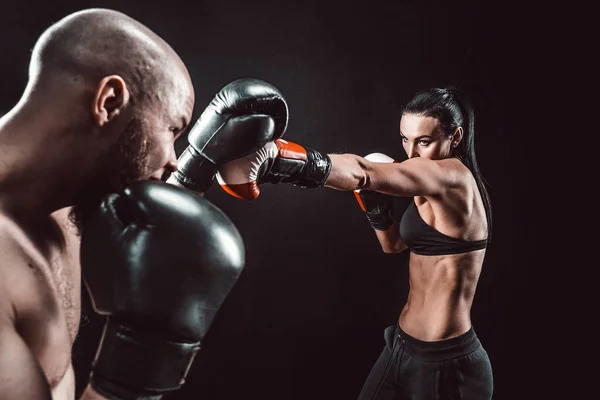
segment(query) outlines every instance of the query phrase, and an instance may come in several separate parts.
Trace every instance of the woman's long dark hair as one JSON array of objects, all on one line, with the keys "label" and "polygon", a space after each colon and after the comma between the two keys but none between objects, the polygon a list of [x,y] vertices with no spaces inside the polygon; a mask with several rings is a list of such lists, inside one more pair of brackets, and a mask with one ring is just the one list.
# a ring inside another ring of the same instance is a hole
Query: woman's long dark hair
[{"label": "woman's long dark hair", "polygon": [[485,210],[488,226],[488,241],[491,241],[492,223],[492,214],[490,198],[485,186],[485,181],[479,169],[476,159],[474,143],[474,110],[467,96],[457,88],[450,87],[446,88],[431,88],[416,93],[403,109],[403,113],[423,115],[435,118],[440,122],[445,135],[452,136],[458,126],[463,128],[463,137],[456,149],[457,154],[473,175],[481,195]]}]

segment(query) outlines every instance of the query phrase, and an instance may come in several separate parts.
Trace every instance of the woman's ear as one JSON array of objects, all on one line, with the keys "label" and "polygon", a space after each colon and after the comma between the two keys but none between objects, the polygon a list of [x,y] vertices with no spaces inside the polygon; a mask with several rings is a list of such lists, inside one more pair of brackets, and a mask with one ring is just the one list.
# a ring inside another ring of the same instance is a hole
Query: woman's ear
[{"label": "woman's ear", "polygon": [[459,126],[460,127],[457,127],[453,135],[452,140],[451,146],[454,148],[456,148],[462,139],[463,137],[463,132],[464,134],[463,128]]}]

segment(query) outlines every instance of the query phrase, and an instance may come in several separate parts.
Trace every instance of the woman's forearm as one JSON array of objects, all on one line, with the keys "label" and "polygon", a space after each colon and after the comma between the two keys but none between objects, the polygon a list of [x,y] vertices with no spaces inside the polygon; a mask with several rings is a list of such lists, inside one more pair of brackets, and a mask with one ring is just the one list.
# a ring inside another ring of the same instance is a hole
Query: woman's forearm
[{"label": "woman's forearm", "polygon": [[361,163],[362,157],[352,154],[329,154],[331,161],[331,170],[325,185],[327,187],[342,191],[348,191],[362,188],[366,184],[368,175],[362,162]]},{"label": "woman's forearm", "polygon": [[394,221],[390,227],[390,228],[384,231],[382,230],[375,230],[375,232],[379,241],[383,251],[390,254],[395,253],[399,253],[407,249],[406,244],[402,240],[399,233],[399,222]]}]

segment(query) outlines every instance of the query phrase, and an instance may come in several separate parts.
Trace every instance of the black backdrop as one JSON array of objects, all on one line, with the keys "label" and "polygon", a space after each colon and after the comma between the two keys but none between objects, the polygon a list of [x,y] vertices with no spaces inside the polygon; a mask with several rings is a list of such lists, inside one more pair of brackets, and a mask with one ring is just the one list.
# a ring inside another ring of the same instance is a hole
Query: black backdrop
[{"label": "black backdrop", "polygon": [[[350,152],[362,155],[378,151],[403,160],[398,128],[400,106],[418,89],[452,84],[464,89],[474,101],[476,113],[476,147],[481,170],[489,184],[494,214],[494,240],[488,250],[472,312],[475,329],[491,357],[495,375],[496,399],[539,398],[541,365],[537,360],[538,303],[533,281],[536,255],[531,246],[537,235],[531,209],[521,204],[538,182],[532,178],[532,159],[525,155],[527,131],[523,113],[538,82],[535,62],[547,46],[532,13],[525,13],[521,4],[475,2],[378,1],[351,3],[338,0],[287,2],[267,0],[245,1],[92,1],[58,0],[48,3],[5,0],[0,22],[3,85],[0,110],[12,108],[24,88],[29,52],[39,34],[52,22],[73,11],[89,7],[109,7],[128,13],[154,30],[176,49],[188,66],[196,89],[195,119],[218,90],[235,78],[252,77],[266,80],[282,90],[290,106],[290,123],[285,138],[325,152]],[[237,225],[246,243],[247,266],[214,324],[182,390],[166,397],[174,399],[355,399],[365,377],[383,346],[382,330],[395,322],[407,294],[407,255],[384,255],[352,195],[327,189],[311,190],[284,185],[263,187],[260,199],[248,203],[232,198],[215,185],[206,196],[226,212]],[[84,386],[102,325],[84,298],[84,319],[74,350],[78,392]],[[179,153],[186,146],[185,138],[178,142]]]}]

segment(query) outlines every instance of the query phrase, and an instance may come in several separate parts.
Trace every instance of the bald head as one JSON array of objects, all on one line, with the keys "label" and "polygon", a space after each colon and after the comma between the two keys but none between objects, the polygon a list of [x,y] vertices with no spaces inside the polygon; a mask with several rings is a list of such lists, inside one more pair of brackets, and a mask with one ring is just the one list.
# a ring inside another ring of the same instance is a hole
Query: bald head
[{"label": "bald head", "polygon": [[106,9],[87,9],[66,16],[44,31],[33,48],[29,70],[29,80],[21,99],[0,122],[0,153],[4,142],[20,149],[11,160],[2,160],[14,170],[23,168],[22,176],[33,176],[41,169],[46,177],[52,175],[52,182],[44,181],[47,185],[62,188],[63,197],[54,203],[61,205],[96,204],[98,199],[132,181],[151,178],[158,179],[175,169],[177,160],[174,143],[190,123],[194,105],[194,90],[189,74],[181,59],[166,42],[144,25],[123,13]]},{"label": "bald head", "polygon": [[68,15],[51,26],[41,35],[33,49],[29,70],[30,83],[45,86],[58,82],[62,85],[67,84],[86,84],[95,85],[104,77],[110,75],[119,75],[125,80],[132,95],[142,91],[153,91],[161,84],[180,79],[189,79],[186,69],[175,51],[161,38],[141,23],[122,13],[106,9],[88,9]]}]

